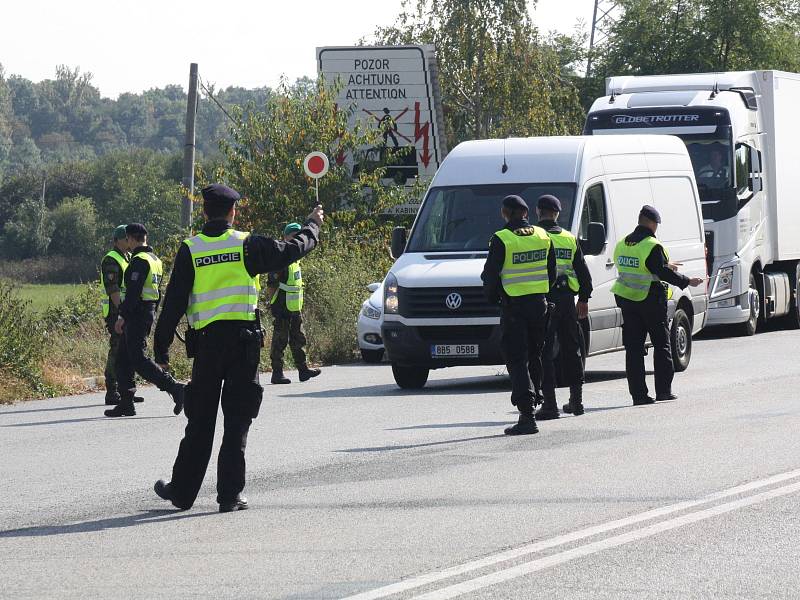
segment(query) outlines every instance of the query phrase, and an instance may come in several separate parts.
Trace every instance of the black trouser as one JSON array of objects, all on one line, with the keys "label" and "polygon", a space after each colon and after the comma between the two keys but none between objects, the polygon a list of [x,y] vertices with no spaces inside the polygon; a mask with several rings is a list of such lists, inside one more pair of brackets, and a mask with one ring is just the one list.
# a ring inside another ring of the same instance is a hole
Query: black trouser
[{"label": "black trouser", "polygon": [[233,501],[245,487],[245,450],[249,428],[260,407],[263,389],[258,382],[258,371],[261,341],[241,331],[252,332],[254,327],[232,322],[218,322],[207,326],[199,332],[191,379],[187,387],[184,408],[188,421],[173,469],[171,480],[175,503],[187,508],[193,504],[200,489],[211,455],[220,396],[224,418],[224,432],[217,465],[217,502],[222,503]]},{"label": "black trouser", "polygon": [[297,369],[303,369],[306,365],[306,354],[304,348],[307,343],[305,335],[301,313],[288,313],[275,315],[270,353],[271,365],[274,372],[282,372],[284,364],[283,357],[287,344],[290,348]]},{"label": "black trouser", "polygon": [[541,361],[546,329],[547,305],[545,296],[540,294],[512,298],[503,306],[501,320],[503,350],[512,386],[512,402],[522,414],[530,416],[533,412],[534,389],[540,389],[542,366]]},{"label": "black trouser", "polygon": [[115,396],[118,392],[118,387],[116,369],[116,359],[119,349],[122,336],[118,335],[114,329],[115,317],[112,322],[110,319],[106,321],[106,326],[109,333],[109,350],[107,356],[104,373],[106,392],[106,396]]},{"label": "black trouser", "polygon": [[155,308],[154,303],[147,303],[153,304],[125,321],[123,332],[120,342],[116,360],[116,371],[119,390],[125,399],[126,393],[132,398],[136,390],[135,375],[138,374],[146,380],[154,384],[162,391],[172,391],[175,385],[175,379],[162,369],[151,359],[147,355],[147,339],[150,334],[154,319]]},{"label": "black trouser", "polygon": [[670,344],[666,301],[650,295],[644,301],[636,302],[616,296],[617,304],[622,309],[623,322],[623,342],[626,352],[626,369],[629,391],[633,399],[642,399],[648,395],[648,389],[645,379],[645,341],[649,333],[654,353],[655,388],[657,395],[670,394],[674,373]]},{"label": "black trouser", "polygon": [[584,380],[584,371],[581,353],[582,333],[578,319],[575,303],[575,296],[570,293],[556,293],[550,295],[552,310],[549,315],[549,320],[542,361],[543,365],[543,379],[542,388],[545,393],[554,392],[556,385],[556,373],[555,354],[557,349],[564,368],[564,375],[568,385],[582,384]]}]

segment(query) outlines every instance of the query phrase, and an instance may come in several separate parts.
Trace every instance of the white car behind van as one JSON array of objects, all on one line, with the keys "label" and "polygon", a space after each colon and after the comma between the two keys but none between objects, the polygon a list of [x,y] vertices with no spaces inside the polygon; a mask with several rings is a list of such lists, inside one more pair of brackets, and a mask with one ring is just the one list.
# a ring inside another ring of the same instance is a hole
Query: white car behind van
[{"label": "white car behind van", "polygon": [[[431,369],[457,365],[503,365],[500,343],[500,310],[485,299],[480,278],[492,234],[504,226],[499,211],[504,196],[517,193],[527,201],[533,214],[537,198],[544,193],[556,195],[563,205],[558,224],[574,233],[580,240],[593,279],[594,291],[589,304],[589,318],[583,325],[587,356],[622,349],[622,317],[610,289],[618,273],[612,256],[616,242],[635,228],[641,205],[653,204],[663,216],[658,236],[668,249],[672,261],[682,263],[681,272],[690,277],[706,277],[707,268],[702,215],[693,170],[685,145],[673,135],[552,137],[463,142],[449,154],[434,177],[408,237],[401,227],[393,231],[392,252],[396,261],[384,280],[382,338],[397,384],[403,388],[422,388]],[[708,296],[705,288],[675,289],[670,305],[672,346],[676,371],[687,369],[691,356],[691,337],[703,327],[707,314]]]}]

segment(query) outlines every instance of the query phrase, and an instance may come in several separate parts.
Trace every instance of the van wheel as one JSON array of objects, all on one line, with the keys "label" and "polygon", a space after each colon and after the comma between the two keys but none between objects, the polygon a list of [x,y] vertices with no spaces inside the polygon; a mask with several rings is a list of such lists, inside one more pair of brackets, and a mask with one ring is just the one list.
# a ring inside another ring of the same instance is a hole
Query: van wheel
[{"label": "van wheel", "polygon": [[690,362],[692,349],[692,333],[691,322],[688,316],[684,310],[680,308],[675,311],[670,332],[670,338],[673,364],[675,372],[680,372],[685,371],[688,367]]},{"label": "van wheel", "polygon": [[382,361],[384,353],[384,349],[362,349],[360,350],[363,361],[367,363],[379,363]]},{"label": "van wheel", "polygon": [[749,282],[748,301],[750,308],[750,313],[747,321],[738,326],[740,334],[746,336],[753,336],[756,332],[761,310],[761,300],[757,285],[755,276],[751,272]]},{"label": "van wheel", "polygon": [[409,367],[392,364],[393,375],[396,383],[401,389],[422,389],[426,384],[429,374],[429,369],[418,367]]}]

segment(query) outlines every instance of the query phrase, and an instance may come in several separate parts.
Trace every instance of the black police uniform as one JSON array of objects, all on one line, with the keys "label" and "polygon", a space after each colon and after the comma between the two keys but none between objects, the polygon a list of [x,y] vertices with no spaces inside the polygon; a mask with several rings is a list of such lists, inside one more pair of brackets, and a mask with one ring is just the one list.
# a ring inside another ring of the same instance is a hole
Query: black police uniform
[{"label": "black police uniform", "polygon": [[[559,276],[547,297],[551,308],[542,361],[543,367],[542,390],[543,394],[543,406],[536,414],[537,420],[559,415],[555,392],[556,382],[556,372],[554,356],[558,339],[558,350],[564,369],[564,375],[570,387],[570,406],[576,406],[582,413],[582,385],[584,381],[584,370],[581,352],[583,336],[575,305],[575,294],[569,286],[565,276]],[[593,290],[591,276],[579,243],[573,257],[572,266],[579,283],[578,300],[587,303]],[[554,220],[542,220],[537,224],[549,233],[559,233],[563,230]]]},{"label": "black police uniform", "polygon": [[[186,398],[186,412],[188,423],[174,464],[170,483],[157,482],[156,492],[179,508],[186,509],[192,506],[200,489],[211,456],[217,412],[221,400],[224,417],[224,433],[217,464],[217,500],[222,511],[246,507],[246,501],[240,501],[240,495],[245,485],[245,450],[249,428],[260,406],[263,389],[259,383],[258,372],[261,344],[260,336],[254,336],[256,323],[248,321],[215,321],[198,331],[191,381]],[[291,241],[279,241],[256,234],[249,235],[244,241],[244,265],[250,275],[254,276],[279,270],[300,259],[318,244],[319,228],[315,223],[309,221]],[[194,281],[194,273],[190,249],[183,243],[177,253],[155,334],[155,352],[159,361],[166,363],[177,325],[186,312]],[[204,225],[202,233],[210,237],[219,237],[232,226],[224,220],[211,220]]]},{"label": "black police uniform", "polygon": [[[503,289],[500,276],[505,259],[505,244],[494,234],[490,242],[489,251],[481,278],[483,282],[485,294],[490,303],[495,304],[500,303],[502,308],[501,319],[503,349],[512,386],[511,402],[520,410],[521,419],[536,424],[533,420],[534,388],[539,389],[541,385],[542,369],[542,352],[546,333],[547,305],[546,294],[533,294],[516,297],[509,297]],[[553,286],[556,280],[556,267],[555,254],[551,243],[547,266],[549,285]],[[513,231],[531,227],[527,220],[520,219],[508,222],[505,228]]]},{"label": "black police uniform", "polygon": [[[650,286],[647,297],[641,302],[632,301],[615,295],[616,302],[623,314],[623,342],[626,354],[626,372],[629,390],[635,404],[645,404],[652,403],[653,399],[649,397],[645,376],[645,341],[648,333],[653,347],[656,396],[657,400],[668,399],[672,396],[671,386],[674,374],[670,343],[666,290],[660,281],[654,281]],[[689,285],[689,278],[668,268],[668,262],[661,248],[657,247],[652,250],[645,263],[648,270],[662,281],[684,289]],[[633,245],[655,234],[648,228],[640,225],[629,235],[625,238],[626,243]]]},{"label": "black police uniform", "polygon": [[[121,292],[120,285],[123,281],[123,270],[117,261],[109,256],[105,256],[101,262],[100,267],[103,277],[103,282],[106,294],[109,298],[109,312],[105,320],[105,325],[109,335],[109,350],[107,355],[104,373],[106,391],[105,404],[118,404],[120,397],[118,387],[115,362],[122,336],[117,334],[114,327],[119,315],[119,308],[111,302],[110,298],[112,294]],[[128,262],[128,255],[114,248],[121,258]]]},{"label": "black police uniform", "polygon": [[150,264],[140,254],[154,252],[150,246],[142,245],[133,250],[129,265],[125,272],[126,298],[120,305],[120,314],[124,320],[124,326],[116,361],[117,376],[121,397],[120,403],[114,410],[106,411],[106,416],[130,416],[135,413],[133,405],[136,388],[135,375],[137,374],[172,396],[176,404],[174,413],[179,414],[182,402],[183,386],[147,356],[147,341],[153,326],[159,301],[142,300],[142,292],[146,278],[150,270]]}]

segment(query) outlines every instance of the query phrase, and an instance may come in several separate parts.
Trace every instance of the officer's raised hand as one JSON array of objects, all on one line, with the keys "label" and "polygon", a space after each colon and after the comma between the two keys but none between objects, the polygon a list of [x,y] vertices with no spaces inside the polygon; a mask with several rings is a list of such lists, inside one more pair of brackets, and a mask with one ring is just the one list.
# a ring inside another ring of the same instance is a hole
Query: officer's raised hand
[{"label": "officer's raised hand", "polygon": [[316,223],[318,227],[321,227],[324,219],[324,211],[322,205],[317,205],[313,210],[308,216],[307,219]]}]

